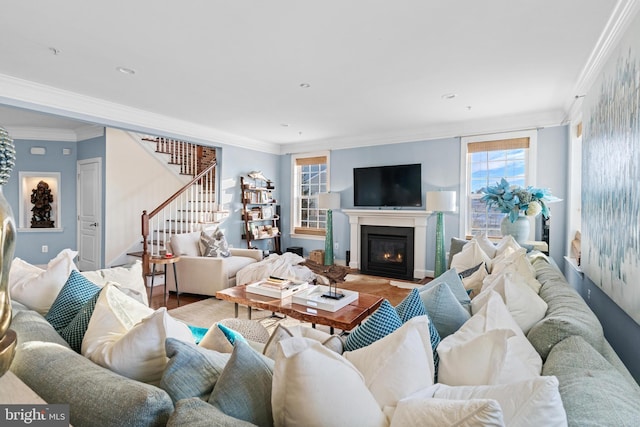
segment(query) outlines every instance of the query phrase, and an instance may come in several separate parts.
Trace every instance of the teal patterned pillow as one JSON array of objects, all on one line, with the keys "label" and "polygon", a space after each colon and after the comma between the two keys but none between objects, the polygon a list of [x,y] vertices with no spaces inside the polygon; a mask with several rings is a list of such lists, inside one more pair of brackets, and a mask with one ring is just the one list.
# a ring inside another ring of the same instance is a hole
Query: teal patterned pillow
[{"label": "teal patterned pillow", "polygon": [[62,328],[59,332],[60,335],[70,346],[74,350],[78,353],[81,353],[81,348],[83,339],[88,327],[88,325],[96,305],[100,292],[97,292],[88,302],[83,305],[76,315],[66,327]]},{"label": "teal patterned pillow", "polygon": [[415,316],[426,315],[429,321],[430,342],[431,344],[433,355],[435,372],[435,381],[437,381],[437,372],[439,364],[439,357],[437,351],[437,347],[441,340],[440,336],[421,299],[418,290],[414,288],[410,293],[396,308],[396,310],[403,324]]},{"label": "teal patterned pillow", "polygon": [[57,297],[51,306],[45,318],[54,328],[58,332],[69,325],[83,306],[96,295],[100,291],[99,287],[87,279],[81,274],[77,270],[72,271]]},{"label": "teal patterned pillow", "polygon": [[425,315],[427,314],[426,310],[423,304],[417,289],[412,289],[412,291],[404,298],[402,302],[395,307],[396,311],[398,314],[403,324],[410,319],[416,316]]},{"label": "teal patterned pillow", "polygon": [[348,336],[345,343],[345,351],[352,351],[367,346],[376,341],[388,335],[397,329],[402,325],[402,321],[396,310],[391,305],[388,300],[385,299],[375,312],[360,325],[353,330]]}]

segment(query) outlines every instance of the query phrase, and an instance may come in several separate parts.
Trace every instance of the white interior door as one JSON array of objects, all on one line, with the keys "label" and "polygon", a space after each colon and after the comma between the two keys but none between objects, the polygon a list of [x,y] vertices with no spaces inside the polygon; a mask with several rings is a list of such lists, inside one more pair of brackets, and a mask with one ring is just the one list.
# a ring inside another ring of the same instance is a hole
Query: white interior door
[{"label": "white interior door", "polygon": [[96,270],[101,268],[102,250],[101,234],[102,226],[101,222],[102,204],[102,158],[94,158],[93,159],[79,160],[77,165],[78,175],[77,183],[78,231],[78,267],[81,271]]}]

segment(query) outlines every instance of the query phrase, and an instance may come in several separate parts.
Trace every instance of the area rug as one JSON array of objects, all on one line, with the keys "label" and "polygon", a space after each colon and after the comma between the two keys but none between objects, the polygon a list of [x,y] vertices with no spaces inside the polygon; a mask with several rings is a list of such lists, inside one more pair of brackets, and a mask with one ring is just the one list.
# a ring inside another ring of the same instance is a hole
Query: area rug
[{"label": "area rug", "polygon": [[[220,300],[213,297],[205,300],[202,300],[169,310],[169,314],[173,317],[189,325],[202,328],[209,328],[215,323],[221,320],[235,317],[234,303],[228,301]],[[271,333],[280,324],[288,326],[302,323],[297,320],[272,313],[273,312],[257,309],[252,309],[251,319],[260,322]],[[238,315],[238,319],[248,319],[248,310],[246,306],[239,306]],[[319,325],[316,327],[329,333],[329,328]]]}]

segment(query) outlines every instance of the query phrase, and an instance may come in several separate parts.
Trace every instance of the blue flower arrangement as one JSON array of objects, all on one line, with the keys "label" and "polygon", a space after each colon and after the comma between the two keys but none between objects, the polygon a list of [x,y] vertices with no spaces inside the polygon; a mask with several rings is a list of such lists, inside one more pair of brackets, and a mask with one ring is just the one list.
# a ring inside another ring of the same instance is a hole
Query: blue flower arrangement
[{"label": "blue flower arrangement", "polygon": [[486,203],[488,207],[496,209],[503,213],[508,213],[511,222],[515,222],[521,211],[527,216],[536,216],[541,214],[547,219],[550,215],[550,210],[546,204],[562,200],[552,195],[548,189],[536,188],[529,186],[525,188],[514,185],[510,185],[503,177],[500,183],[482,189],[483,196],[481,200]]}]

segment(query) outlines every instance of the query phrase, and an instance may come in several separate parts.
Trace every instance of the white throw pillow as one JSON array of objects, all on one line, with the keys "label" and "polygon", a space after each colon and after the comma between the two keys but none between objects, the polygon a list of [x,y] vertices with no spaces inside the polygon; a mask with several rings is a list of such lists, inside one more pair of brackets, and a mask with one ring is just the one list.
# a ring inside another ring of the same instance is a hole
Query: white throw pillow
[{"label": "white throw pillow", "polygon": [[526,338],[508,311],[500,295],[493,291],[488,291],[491,293],[485,305],[475,314],[455,333],[442,340],[437,349],[440,358],[438,374],[439,382],[450,385],[477,385],[506,383],[533,378],[540,375],[542,364],[540,356]]},{"label": "white throw pillow", "polygon": [[494,263],[491,274],[484,279],[483,288],[484,289],[497,279],[500,274],[508,272],[515,273],[522,277],[530,288],[538,295],[540,288],[542,285],[536,278],[536,270],[531,264],[524,250],[519,250],[512,253],[499,263]]},{"label": "white throw pillow", "polygon": [[491,294],[489,291],[493,290],[501,296],[509,312],[524,334],[526,335],[532,326],[542,319],[545,315],[548,307],[545,301],[527,285],[526,281],[520,276],[514,273],[508,272],[504,272],[479,295],[472,300],[472,313],[478,312],[487,301]]},{"label": "white throw pillow", "polygon": [[463,246],[461,251],[453,256],[450,268],[454,268],[459,273],[476,266],[482,262],[490,269],[491,267],[491,258],[482,250],[477,241],[472,240]]},{"label": "white throw pillow", "polygon": [[514,238],[512,235],[507,235],[502,237],[502,238],[496,245],[496,257],[509,248],[515,250],[520,249],[521,247]]},{"label": "white throw pillow", "polygon": [[469,295],[472,299],[476,297],[481,291],[483,284],[483,280],[488,276],[484,261],[477,270],[469,276],[462,278],[462,282],[466,290],[470,291]]},{"label": "white throw pillow", "polygon": [[107,284],[100,294],[83,340],[81,351],[83,355],[97,364],[129,378],[152,384],[158,384],[168,361],[165,349],[165,340],[170,337],[194,344],[194,339],[190,330],[185,324],[170,317],[165,308],[154,311],[136,300],[128,296],[111,284]]},{"label": "white throw pillow", "polygon": [[566,414],[559,391],[557,378],[553,376],[541,376],[529,380],[514,382],[509,384],[486,386],[465,386],[455,387],[439,384],[432,387],[434,398],[445,399],[464,400],[471,399],[494,399],[498,401],[502,410],[505,425],[512,427],[562,427],[567,425],[567,419]]},{"label": "white throw pillow", "polygon": [[474,238],[478,243],[481,248],[490,258],[494,258],[496,256],[497,248],[495,244],[488,237],[486,233],[484,233],[480,236]]},{"label": "white throw pillow", "polygon": [[460,400],[442,399],[430,397],[415,397],[401,400],[393,414],[390,427],[403,427],[410,426],[433,427],[451,426],[462,427],[501,427],[505,426],[502,411],[499,403],[493,399],[474,399]]},{"label": "white throw pillow", "polygon": [[43,315],[47,313],[73,270],[78,270],[73,260],[78,253],[69,249],[63,249],[56,257],[49,261],[46,269],[37,274],[31,274],[36,272],[36,267],[32,269],[25,266],[24,261],[21,263],[21,278],[16,277],[11,287],[11,297],[19,302]]},{"label": "white throw pillow", "polygon": [[100,287],[104,287],[109,282],[114,282],[119,284],[123,288],[132,289],[135,293],[129,293],[129,295],[137,299],[142,303],[146,305],[149,303],[145,284],[142,273],[142,261],[136,260],[131,266],[124,266],[114,267],[92,271],[82,271],[81,274],[93,283]]},{"label": "white throw pillow", "polygon": [[272,388],[272,403],[274,423],[276,427],[289,426],[387,426],[388,422],[374,397],[366,386],[363,376],[353,365],[342,356],[323,346],[317,341],[300,337],[293,337],[280,342],[275,360]]},{"label": "white throw pillow", "polygon": [[17,257],[12,260],[9,276],[9,289],[12,290],[16,285],[37,277],[40,274],[46,270],[31,264]]},{"label": "white throw pillow", "polygon": [[320,342],[324,346],[341,355],[344,350],[344,344],[341,338],[337,335],[332,335],[326,332],[313,328],[300,325],[296,325],[284,326],[280,323],[271,335],[262,352],[266,356],[272,359],[275,359],[278,343],[283,340],[293,337],[305,337]]},{"label": "white throw pillow", "polygon": [[353,351],[347,351],[343,353],[344,357],[353,364],[364,377],[366,385],[382,409],[386,406],[395,406],[399,400],[433,384],[434,372],[433,354],[431,348],[428,317],[423,315],[414,317],[390,334],[367,346]]}]

